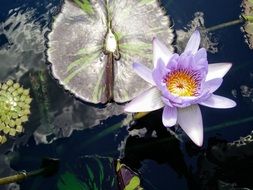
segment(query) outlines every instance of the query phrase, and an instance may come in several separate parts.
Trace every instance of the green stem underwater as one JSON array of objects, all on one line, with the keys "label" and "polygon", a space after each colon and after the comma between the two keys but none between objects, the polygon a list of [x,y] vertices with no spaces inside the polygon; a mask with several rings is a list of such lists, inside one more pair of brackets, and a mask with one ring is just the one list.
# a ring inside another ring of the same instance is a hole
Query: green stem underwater
[{"label": "green stem underwater", "polygon": [[231,26],[233,26],[244,22],[246,21],[242,18],[239,18],[239,19],[227,22],[213,26],[206,29],[207,32],[210,32],[221,29]]}]

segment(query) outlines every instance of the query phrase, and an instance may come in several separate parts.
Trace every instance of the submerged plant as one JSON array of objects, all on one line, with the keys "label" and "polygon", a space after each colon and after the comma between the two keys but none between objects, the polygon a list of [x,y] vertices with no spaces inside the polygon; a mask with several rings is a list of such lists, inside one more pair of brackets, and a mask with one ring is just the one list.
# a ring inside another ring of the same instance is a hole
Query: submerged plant
[{"label": "submerged plant", "polygon": [[53,75],[59,82],[66,89],[82,100],[94,103],[105,103],[111,100],[118,102],[125,102],[130,100],[142,91],[147,90],[150,86],[139,78],[132,70],[132,62],[137,61],[145,63],[148,67],[152,65],[152,47],[150,42],[154,36],[158,36],[172,51],[173,32],[170,26],[170,21],[156,0],[142,0],[138,1],[132,0],[115,0],[111,1],[107,0],[90,1],[86,0],[65,0],[61,12],[56,18],[53,24],[52,31],[48,36],[49,40],[48,59],[52,64],[52,71]]},{"label": "submerged plant", "polygon": [[195,31],[190,38],[183,53],[181,55],[173,54],[157,39],[153,39],[153,57],[154,67],[153,71],[143,65],[135,63],[133,66],[138,75],[154,86],[138,96],[124,107],[126,112],[144,112],[156,110],[164,107],[162,118],[163,124],[167,127],[174,126],[177,122],[196,145],[201,146],[203,142],[203,126],[201,113],[198,104],[215,108],[229,108],[233,107],[237,104],[229,99],[213,94],[220,86],[223,80],[223,77],[231,67],[231,63],[224,63],[208,64],[206,50],[203,48],[199,49],[200,39],[200,35],[198,31]]},{"label": "submerged plant", "polygon": [[101,190],[105,188],[106,189],[116,189],[116,181],[115,174],[113,170],[113,159],[109,157],[91,156],[86,155],[81,157],[76,160],[76,162],[72,162],[75,164],[67,165],[67,171],[60,175],[60,177],[57,183],[57,186],[58,190],[67,190],[71,189],[82,190]]},{"label": "submerged plant", "polygon": [[49,128],[53,129],[52,125],[51,127],[52,120],[52,116],[50,116],[50,103],[48,95],[48,88],[47,84],[48,84],[46,73],[46,70],[42,70],[44,71],[35,72],[31,73],[29,77],[32,86],[31,88],[34,94],[34,98],[39,108],[39,114],[41,117],[41,123],[43,126],[47,126]]},{"label": "submerged plant", "polygon": [[23,130],[22,124],[28,121],[28,117],[30,113],[30,104],[32,100],[29,94],[29,90],[22,87],[21,87],[19,83],[15,83],[11,80],[8,80],[6,83],[0,84],[0,144],[6,143],[8,135],[9,136],[14,136],[18,133],[21,133]]}]

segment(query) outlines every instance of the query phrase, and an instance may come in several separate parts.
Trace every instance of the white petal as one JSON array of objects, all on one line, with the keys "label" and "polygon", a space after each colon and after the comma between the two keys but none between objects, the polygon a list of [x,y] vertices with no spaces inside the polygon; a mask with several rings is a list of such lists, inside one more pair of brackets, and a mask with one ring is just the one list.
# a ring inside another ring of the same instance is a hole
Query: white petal
[{"label": "white petal", "polygon": [[206,77],[206,81],[216,78],[223,78],[224,75],[228,72],[232,65],[231,63],[214,63],[212,64],[208,64],[208,73]]},{"label": "white petal", "polygon": [[172,52],[168,51],[170,50],[156,38],[154,38],[153,41],[153,64],[155,69],[157,63],[159,59],[163,59],[161,60],[163,61],[166,66],[169,61],[172,55],[173,55]]},{"label": "white petal", "polygon": [[205,82],[204,85],[205,91],[209,91],[207,92],[212,93],[215,91],[221,86],[223,79],[221,78],[214,78],[216,79],[212,79],[210,80]]},{"label": "white petal", "polygon": [[184,108],[178,108],[178,122],[181,127],[194,143],[199,146],[202,146],[203,142],[203,126],[202,117],[200,109],[198,105],[194,105]]},{"label": "white petal", "polygon": [[235,107],[236,105],[236,103],[232,100],[225,97],[220,96],[212,94],[208,99],[198,104],[200,104],[204,106],[215,108],[220,108],[222,109]]},{"label": "white petal", "polygon": [[194,54],[198,51],[200,43],[201,37],[200,39],[200,34],[198,30],[196,30],[191,36],[188,42],[184,51],[185,52],[192,52],[190,53]]},{"label": "white petal", "polygon": [[127,112],[147,112],[159,109],[163,107],[164,105],[163,101],[161,99],[161,95],[159,90],[155,87],[151,87],[151,88],[147,90],[132,100],[130,103],[126,104],[125,109],[123,109]]},{"label": "white petal", "polygon": [[177,108],[173,107],[165,106],[163,112],[162,119],[162,123],[163,121],[164,126],[169,127],[171,127],[175,125],[177,120]]},{"label": "white petal", "polygon": [[153,80],[152,73],[151,69],[150,69],[147,67],[143,65],[138,63],[134,63],[133,66],[133,68],[138,75],[146,81],[153,85],[155,85],[154,81]]}]

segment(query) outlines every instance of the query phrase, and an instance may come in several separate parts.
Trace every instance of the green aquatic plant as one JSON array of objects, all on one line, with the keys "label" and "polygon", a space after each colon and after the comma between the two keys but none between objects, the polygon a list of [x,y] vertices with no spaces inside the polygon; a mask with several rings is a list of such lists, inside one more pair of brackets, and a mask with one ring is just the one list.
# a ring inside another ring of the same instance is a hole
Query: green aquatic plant
[{"label": "green aquatic plant", "polygon": [[152,66],[152,48],[151,41],[153,37],[157,37],[163,41],[172,52],[173,50],[172,44],[174,37],[173,31],[170,27],[171,23],[157,0],[143,0],[139,1],[131,0],[127,1],[123,0],[100,0],[96,1],[82,0],[65,0],[61,12],[56,18],[53,24],[52,31],[48,37],[49,41],[47,54],[49,62],[52,63],[52,75],[60,81],[58,82],[77,97],[85,101],[95,103],[105,103],[111,100],[122,103],[130,100],[142,91],[149,88],[150,85],[139,79],[137,75],[132,70],[132,62],[140,62],[144,63],[148,66]]},{"label": "green aquatic plant", "polygon": [[117,160],[116,165],[116,169],[115,167],[117,174],[118,181],[119,183],[120,189],[125,190],[144,190],[141,186],[141,181],[138,173],[135,172],[129,167],[124,164],[121,163],[120,160]]},{"label": "green aquatic plant", "polygon": [[[105,186],[109,189],[115,189],[116,187],[116,183],[115,174],[113,168],[113,159],[109,157],[93,156],[85,156],[78,158],[77,164],[78,163],[79,164],[75,165],[74,164],[74,169],[71,165],[67,165],[67,171],[64,172],[60,177],[57,183],[58,190],[80,189],[81,190],[102,190]],[[78,165],[78,168],[76,169],[76,165]]]},{"label": "green aquatic plant", "polygon": [[39,114],[41,117],[41,124],[47,126],[48,128],[52,128],[51,124],[52,122],[52,118],[49,112],[50,112],[50,103],[48,95],[48,81],[46,73],[46,70],[42,70],[44,71],[40,71],[31,73],[29,77],[31,82],[32,88],[32,90],[34,94],[34,99],[36,102],[38,106],[39,110]]},{"label": "green aquatic plant", "polygon": [[79,179],[77,178],[75,174],[69,172],[65,172],[65,173],[61,175],[61,179],[59,180],[57,184],[58,190],[67,190],[72,189],[85,190],[89,190],[88,186]]},{"label": "green aquatic plant", "polygon": [[5,83],[0,84],[0,144],[6,143],[8,135],[9,136],[14,136],[19,133],[23,132],[23,124],[27,121],[30,114],[30,104],[32,100],[29,94],[29,90],[24,88],[18,83],[13,82],[15,81],[9,80]]}]

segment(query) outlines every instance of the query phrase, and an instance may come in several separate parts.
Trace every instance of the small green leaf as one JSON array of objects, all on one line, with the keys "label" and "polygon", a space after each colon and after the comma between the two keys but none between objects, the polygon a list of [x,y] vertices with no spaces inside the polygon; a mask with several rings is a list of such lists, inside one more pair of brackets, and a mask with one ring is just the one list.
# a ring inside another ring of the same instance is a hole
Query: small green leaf
[{"label": "small green leaf", "polygon": [[90,190],[86,184],[82,182],[73,174],[69,172],[65,172],[64,174],[60,176],[60,178],[57,183],[57,186],[58,190]]},{"label": "small green leaf", "polygon": [[86,167],[89,177],[93,182],[94,180],[94,175],[91,169],[87,164]]},{"label": "small green leaf", "polygon": [[87,0],[74,0],[74,1],[82,10],[88,14],[93,14],[94,12],[93,8],[89,1]]}]

